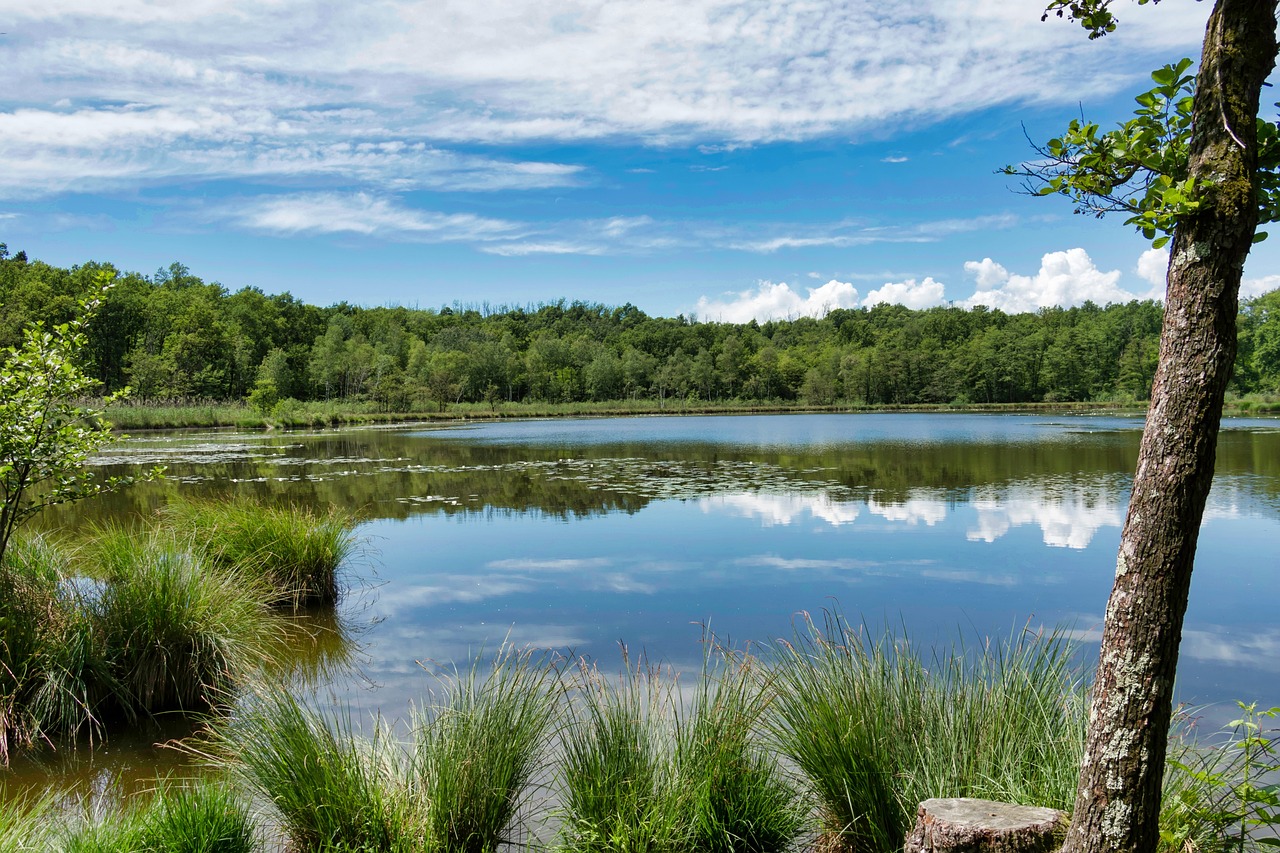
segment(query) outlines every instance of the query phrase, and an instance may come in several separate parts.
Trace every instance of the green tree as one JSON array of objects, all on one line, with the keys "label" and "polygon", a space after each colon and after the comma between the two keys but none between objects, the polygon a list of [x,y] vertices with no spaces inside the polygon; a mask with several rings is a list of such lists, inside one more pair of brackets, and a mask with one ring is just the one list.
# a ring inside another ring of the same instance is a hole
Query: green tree
[{"label": "green tree", "polygon": [[[98,387],[98,382],[85,374],[80,361],[87,344],[86,329],[110,285],[105,275],[96,288],[80,301],[78,314],[72,319],[47,329],[38,321],[25,330],[21,345],[9,349],[0,368],[0,561],[17,526],[47,506],[79,500],[121,487],[132,478],[95,478],[85,471],[86,460],[102,447],[115,440],[108,425],[100,420],[101,411],[82,407],[78,402]],[[158,470],[146,476],[158,476]],[[118,394],[106,399],[110,403]]]},{"label": "green tree", "polygon": [[[1205,33],[1198,75],[1192,80],[1186,59],[1152,74],[1157,87],[1139,96],[1135,119],[1106,134],[1089,122],[1073,121],[1065,134],[1045,145],[1048,160],[1021,170],[1037,194],[1067,194],[1081,210],[1100,214],[1119,210],[1155,244],[1172,243],[1159,358],[1105,621],[1077,797],[1063,851],[1153,851],[1159,841],[1158,822],[1174,678],[1200,523],[1212,479],[1224,396],[1235,356],[1239,283],[1258,223],[1277,219],[1277,127],[1259,119],[1260,92],[1276,60],[1276,0],[1216,0]],[[1115,28],[1109,0],[1052,0],[1046,13],[1075,18],[1096,38]]]}]

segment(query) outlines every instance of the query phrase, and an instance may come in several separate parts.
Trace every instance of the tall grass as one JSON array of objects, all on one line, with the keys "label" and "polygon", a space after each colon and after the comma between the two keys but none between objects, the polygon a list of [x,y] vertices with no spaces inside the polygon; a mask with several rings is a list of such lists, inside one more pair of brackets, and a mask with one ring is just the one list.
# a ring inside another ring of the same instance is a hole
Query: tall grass
[{"label": "tall grass", "polygon": [[428,841],[431,848],[452,853],[491,853],[504,844],[516,841],[521,832],[515,821],[545,758],[556,705],[553,684],[557,672],[545,655],[504,645],[496,654],[488,671],[483,673],[480,657],[464,672],[445,680],[445,701],[422,712],[416,720],[413,783],[425,808]]},{"label": "tall grass", "polygon": [[11,747],[26,748],[51,737],[73,736],[87,729],[92,736],[99,732],[99,721],[94,712],[103,699],[117,692],[105,654],[105,644],[81,589],[69,582],[68,559],[64,550],[47,537],[37,536],[12,539],[0,569],[0,763],[7,763]]},{"label": "tall grass", "polygon": [[247,787],[272,805],[278,814],[285,835],[298,853],[310,851],[348,851],[352,853],[393,853],[419,849],[421,830],[404,781],[405,756],[379,725],[370,740],[358,736],[348,716],[332,721],[282,691],[259,694],[241,716],[214,728],[218,750]]},{"label": "tall grass", "polygon": [[161,784],[144,806],[126,805],[113,811],[103,819],[69,826],[62,831],[57,848],[63,853],[251,853],[257,848],[256,827],[247,805],[229,785],[208,779],[189,785]]},{"label": "tall grass", "polygon": [[624,655],[624,673],[614,680],[583,663],[580,667],[576,695],[567,707],[568,716],[562,735],[559,785],[562,814],[561,847],[576,853],[662,853],[687,849],[691,838],[674,759],[673,685],[663,680],[658,670],[643,663],[634,667]]},{"label": "tall grass", "polygon": [[766,699],[754,658],[718,647],[708,637],[703,672],[691,694],[682,693],[675,680],[653,666],[624,664],[624,674],[616,680],[601,676],[597,668],[582,665],[563,735],[560,787],[563,816],[561,847],[574,851],[651,851],[731,853],[770,853],[793,848],[804,827],[806,810],[798,792],[760,743],[757,730]]},{"label": "tall grass", "polygon": [[337,508],[321,514],[303,508],[270,506],[243,499],[226,501],[177,501],[166,508],[169,525],[187,531],[207,545],[207,552],[216,565],[266,579],[274,590],[272,604],[293,609],[314,605],[333,605],[341,594],[339,568],[355,549],[354,516]]},{"label": "tall grass", "polygon": [[97,563],[104,582],[95,606],[110,663],[131,712],[152,713],[175,710],[204,711],[228,698],[229,692],[278,651],[279,629],[267,607],[261,581],[236,569],[209,570],[201,550],[189,540],[158,529],[140,535],[116,528],[102,530],[88,557]]},{"label": "tall grass", "polygon": [[695,692],[693,707],[678,739],[678,774],[683,792],[691,801],[683,808],[691,823],[691,849],[708,853],[771,853],[792,848],[806,824],[806,810],[800,792],[782,772],[776,756],[763,749],[757,740],[758,728],[767,706],[771,677],[752,656],[719,647],[708,636],[702,674]]},{"label": "tall grass", "polygon": [[1082,677],[1072,662],[1070,646],[1061,635],[1016,635],[1007,642],[970,650],[960,646],[925,657],[902,637],[887,632],[873,641],[865,629],[852,629],[838,614],[828,614],[820,627],[805,619],[792,641],[779,647],[775,670],[775,695],[768,721],[777,747],[804,772],[820,805],[821,821],[829,842],[845,850],[884,851],[899,849],[920,801],[933,797],[979,797],[1067,809],[1073,801],[1087,715]]},{"label": "tall grass", "polygon": [[30,853],[47,850],[50,839],[50,816],[52,808],[51,798],[47,796],[34,801],[26,798],[8,799],[0,788],[0,853]]}]

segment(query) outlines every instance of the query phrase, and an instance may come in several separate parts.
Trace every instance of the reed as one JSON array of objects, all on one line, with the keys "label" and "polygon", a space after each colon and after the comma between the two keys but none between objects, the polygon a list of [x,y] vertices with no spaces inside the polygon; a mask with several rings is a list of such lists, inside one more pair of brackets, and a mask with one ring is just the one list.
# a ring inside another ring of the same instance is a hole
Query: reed
[{"label": "reed", "polygon": [[531,782],[542,768],[556,707],[553,685],[557,672],[546,655],[503,645],[484,673],[479,658],[464,672],[445,679],[445,700],[417,715],[412,780],[425,809],[428,842],[432,848],[453,853],[489,853],[523,835],[516,819],[529,794]]},{"label": "reed", "polygon": [[1017,635],[1007,642],[970,650],[961,645],[923,657],[906,639],[887,632],[873,641],[865,628],[853,629],[837,614],[828,613],[821,627],[806,619],[791,642],[780,645],[775,668],[774,699],[767,719],[776,748],[805,773],[817,802],[827,842],[840,849],[882,851],[899,849],[920,801],[933,797],[979,797],[1067,809],[1072,805],[1087,718],[1083,681],[1072,661],[1071,648],[1062,635]]},{"label": "reed", "polygon": [[53,848],[65,853],[251,853],[258,848],[256,826],[244,801],[224,782],[205,780],[186,785],[163,781],[144,804],[124,803],[100,818],[67,825],[61,832]]},{"label": "reed", "polygon": [[210,570],[201,550],[188,539],[160,530],[136,533],[118,529],[103,529],[89,554],[104,579],[95,607],[110,665],[120,686],[126,712],[151,714],[163,711],[206,711],[226,699],[231,691],[279,651],[279,625],[265,603],[268,596],[261,582],[246,572],[233,569]]},{"label": "reed", "polygon": [[419,850],[422,832],[404,781],[405,756],[379,724],[371,740],[362,738],[356,732],[348,715],[331,721],[284,692],[259,693],[240,717],[214,726],[215,747],[249,791],[272,804],[293,850],[371,853]]},{"label": "reed", "polygon": [[167,522],[172,528],[187,531],[199,541],[207,544],[207,553],[216,565],[266,579],[274,590],[271,601],[274,606],[296,609],[306,606],[326,606],[336,603],[342,592],[339,569],[356,547],[355,518],[351,513],[334,508],[323,514],[297,507],[270,506],[243,499],[227,501],[177,501],[166,508]]}]

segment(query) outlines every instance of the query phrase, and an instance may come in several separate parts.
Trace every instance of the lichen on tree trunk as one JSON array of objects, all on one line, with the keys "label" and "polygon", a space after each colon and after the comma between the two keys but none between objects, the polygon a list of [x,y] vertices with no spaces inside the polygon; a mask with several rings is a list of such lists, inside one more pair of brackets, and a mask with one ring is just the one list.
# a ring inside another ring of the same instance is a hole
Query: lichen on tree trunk
[{"label": "lichen on tree trunk", "polygon": [[1117,562],[1116,579],[1107,609],[1085,753],[1073,818],[1063,851],[1153,851],[1157,844],[1161,785],[1172,706],[1172,689],[1199,528],[1212,478],[1222,405],[1235,354],[1235,327],[1240,279],[1258,219],[1256,121],[1261,87],[1275,64],[1276,0],[1218,0],[1208,22],[1196,88],[1189,172],[1204,189],[1202,208],[1177,223],[1171,255],[1160,356]]}]

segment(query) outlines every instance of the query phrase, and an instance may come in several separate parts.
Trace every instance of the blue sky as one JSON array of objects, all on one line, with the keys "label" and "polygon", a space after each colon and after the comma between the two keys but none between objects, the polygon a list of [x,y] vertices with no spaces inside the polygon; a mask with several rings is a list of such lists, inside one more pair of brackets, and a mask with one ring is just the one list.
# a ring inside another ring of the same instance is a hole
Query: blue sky
[{"label": "blue sky", "polygon": [[[1073,23],[1040,20],[1043,0],[677,0],[370,0],[359,5],[328,0],[59,0],[55,4],[0,2],[0,242],[57,265],[100,260],[147,274],[176,260],[231,289],[253,286],[323,305],[342,300],[365,305],[525,304],[564,298],[638,306],[650,313],[727,320],[794,316],[883,301],[919,307],[947,302],[1018,310],[1159,295],[1165,258],[1117,220],[1073,216],[1066,200],[1027,198],[994,170],[1031,156],[1027,138],[1046,140],[1080,112],[1108,124],[1125,118],[1152,68],[1197,52],[1209,4],[1169,0],[1156,7],[1117,2],[1120,30],[1094,43]],[[1280,286],[1279,240],[1258,245],[1246,269],[1246,295]]]}]

